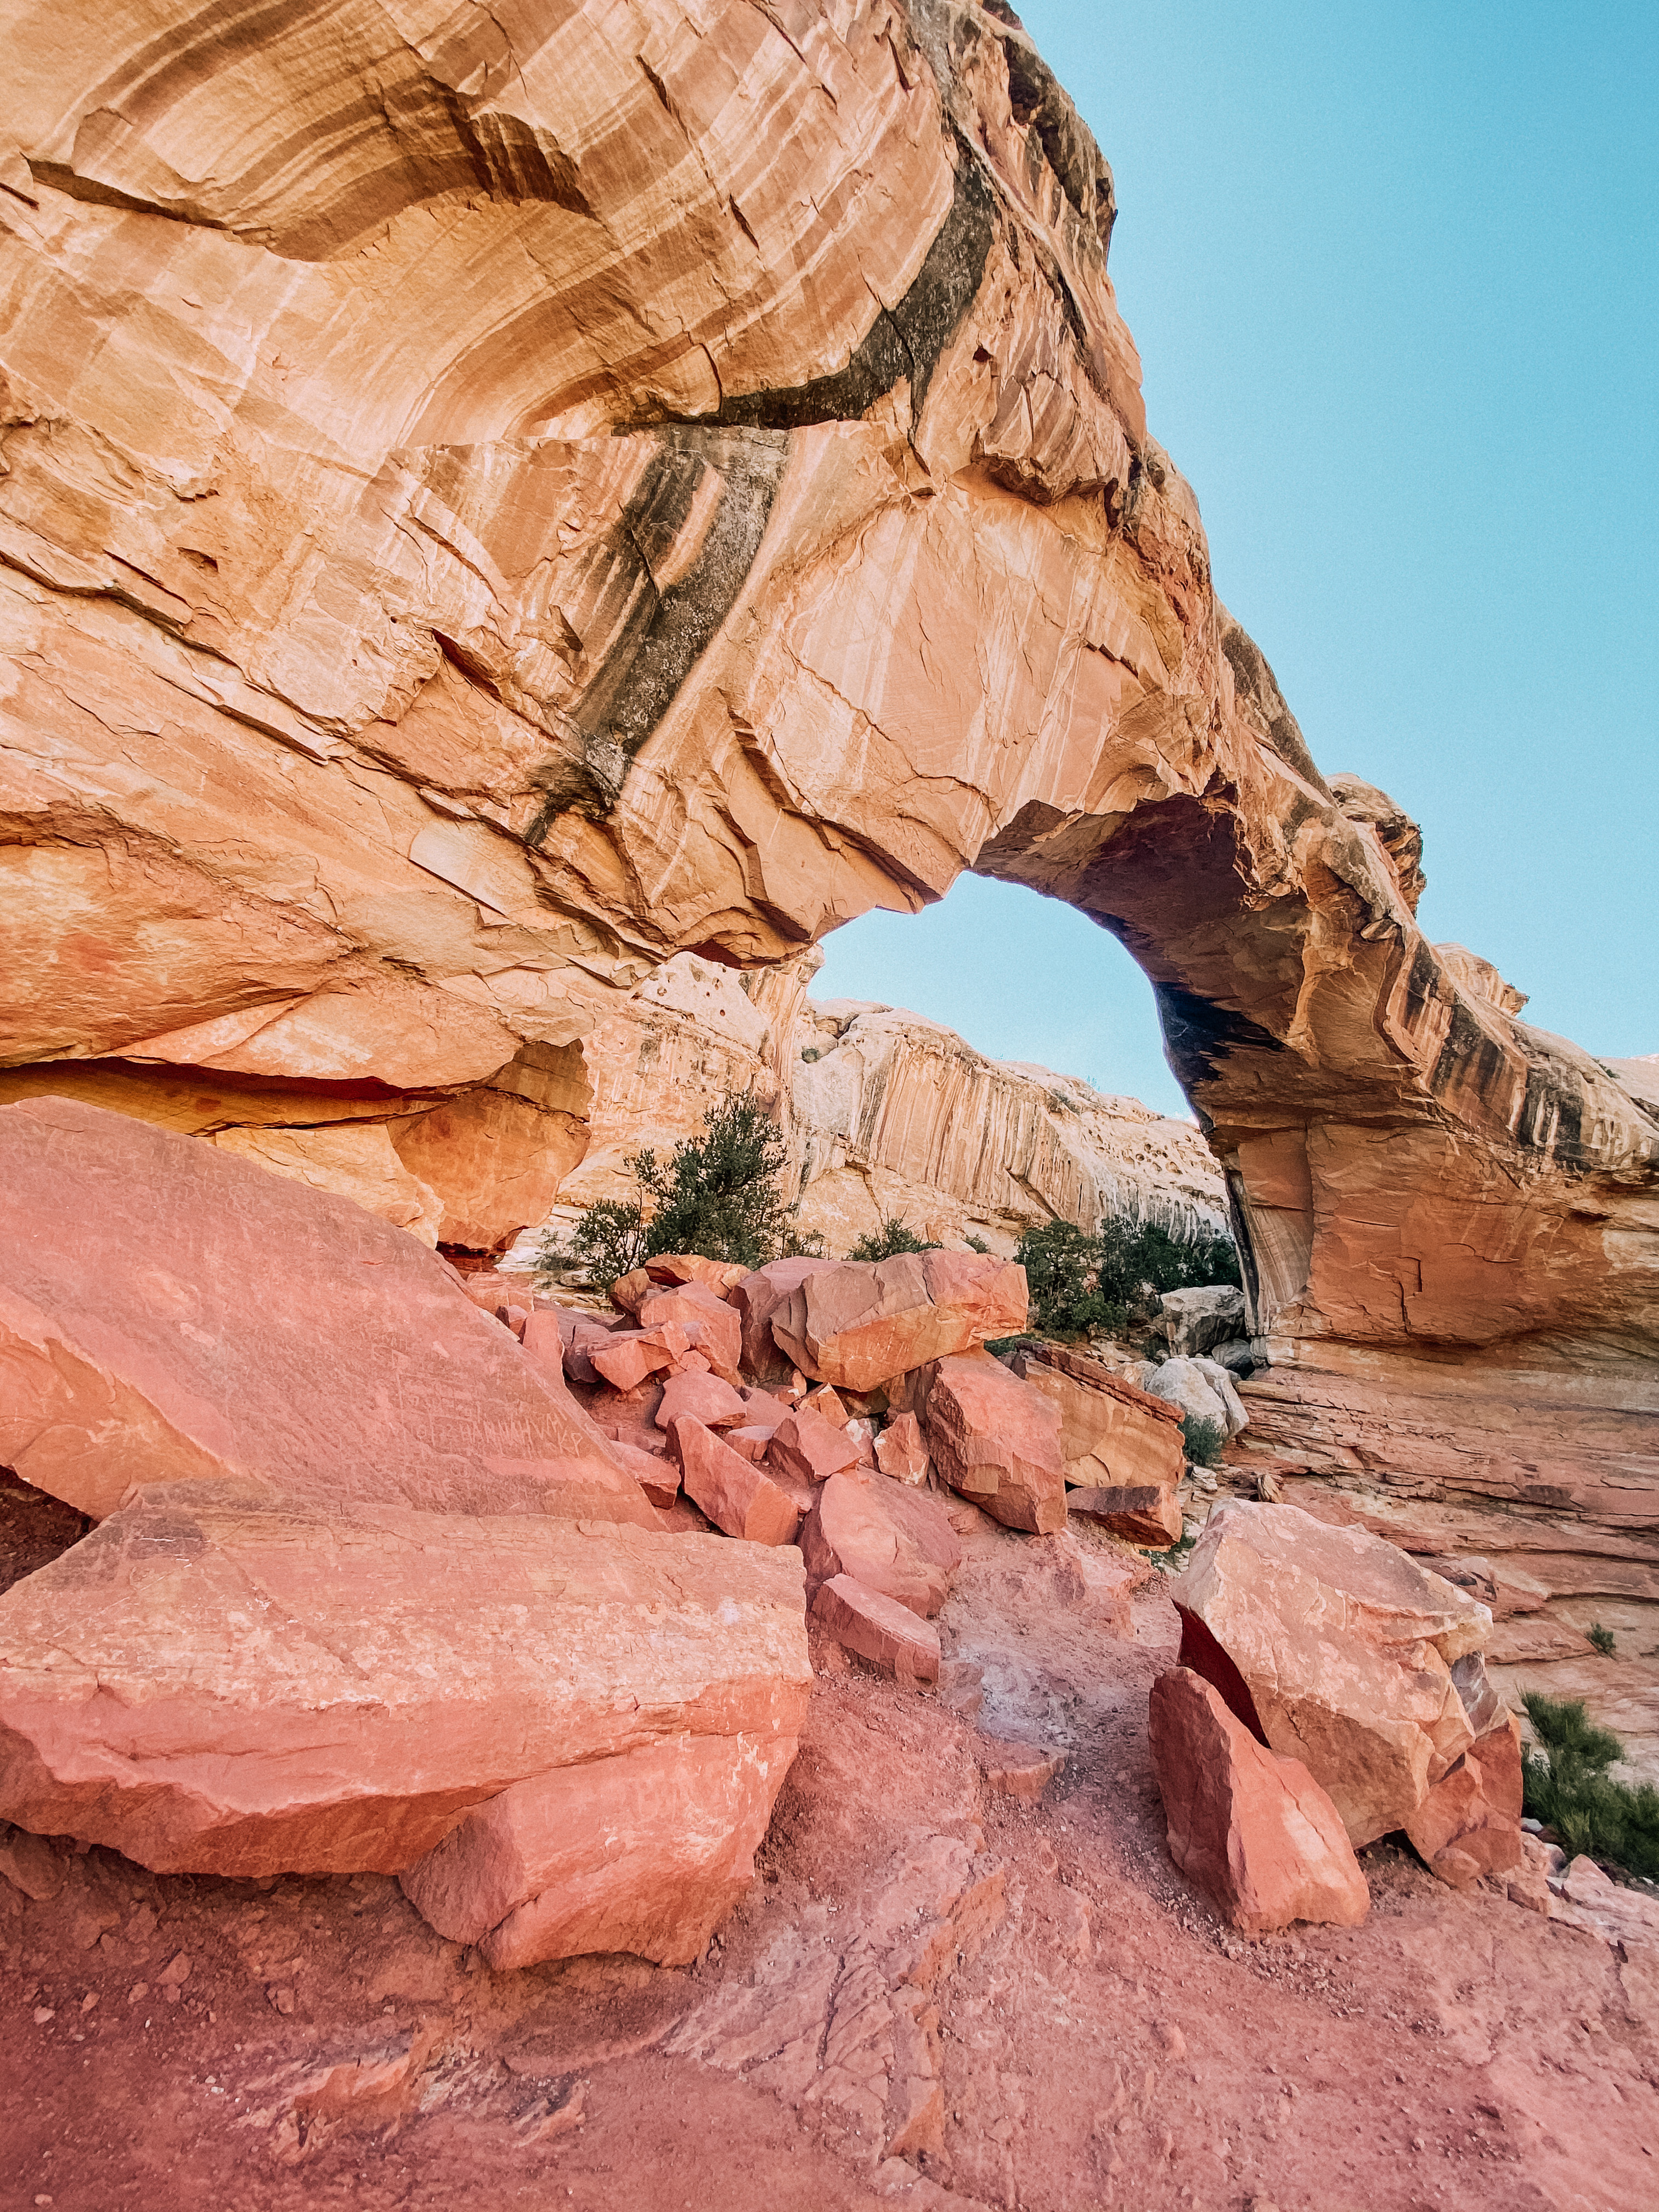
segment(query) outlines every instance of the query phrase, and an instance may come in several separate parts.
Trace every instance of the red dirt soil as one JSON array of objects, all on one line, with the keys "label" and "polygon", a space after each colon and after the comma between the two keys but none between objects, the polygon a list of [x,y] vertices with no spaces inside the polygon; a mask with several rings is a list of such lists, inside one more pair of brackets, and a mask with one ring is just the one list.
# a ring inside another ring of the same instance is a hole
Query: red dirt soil
[{"label": "red dirt soil", "polygon": [[[1169,1863],[1146,1743],[1147,1690],[1177,1649],[1176,1613],[1155,1583],[1136,1602],[1133,1644],[1107,1635],[1048,1540],[1018,1537],[957,1506],[968,1556],[940,1622],[947,1656],[984,1669],[982,1729],[1066,1750],[1066,1765],[1034,1804],[987,1791],[972,1720],[856,1669],[825,1644],[804,1747],[780,1802],[753,1891],[698,1966],[678,1971],[609,1957],[498,1975],[429,1929],[385,1877],[242,1881],[149,1875],[108,1851],[59,1844],[63,1887],[36,1902],[0,1881],[0,2029],[9,2063],[0,2121],[0,2205],[98,2212],[339,2205],[485,2212],[520,2203],[582,2212],[830,2212],[890,2203],[945,2211],[1188,2207],[1325,2212],[1650,2212],[1659,2203],[1659,1966],[1480,1889],[1457,1895],[1389,1844],[1363,1855],[1375,1902],[1366,1924],[1247,1942],[1224,1925]],[[944,2126],[936,2148],[884,2160],[882,2103],[924,1995],[899,1979],[919,1931],[928,1938]],[[972,1891],[951,1922],[930,1917],[927,1869],[954,1851]]]}]

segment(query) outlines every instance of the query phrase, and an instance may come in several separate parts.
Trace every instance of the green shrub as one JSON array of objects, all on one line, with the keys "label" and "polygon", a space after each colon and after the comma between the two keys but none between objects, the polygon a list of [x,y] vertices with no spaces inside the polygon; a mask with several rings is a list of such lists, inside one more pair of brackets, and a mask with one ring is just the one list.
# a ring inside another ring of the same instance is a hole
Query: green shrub
[{"label": "green shrub", "polygon": [[723,1100],[706,1115],[699,1134],[681,1142],[665,1161],[647,1149],[626,1162],[641,1189],[638,1201],[603,1200],[587,1209],[564,1249],[551,1231],[544,1239],[537,1272],[545,1276],[573,1266],[586,1267],[594,1281],[605,1288],[656,1254],[686,1253],[755,1267],[776,1256],[810,1250],[817,1240],[799,1238],[780,1188],[786,1156],[781,1137],[758,1102],[747,1094]]},{"label": "green shrub", "polygon": [[975,1235],[969,1233],[964,1236],[964,1243],[968,1248],[977,1254],[990,1256],[991,1248],[986,1242]]},{"label": "green shrub", "polygon": [[1226,1429],[1223,1424],[1204,1416],[1189,1413],[1183,1417],[1182,1424],[1184,1448],[1188,1460],[1192,1463],[1212,1469],[1220,1467],[1223,1451],[1228,1440]]},{"label": "green shrub", "polygon": [[1603,1656],[1615,1656],[1616,1644],[1613,1632],[1597,1621],[1587,1632],[1588,1639],[1595,1650]]},{"label": "green shrub", "polygon": [[1559,1701],[1530,1692],[1523,1700],[1539,1747],[1522,1750],[1523,1795],[1526,1813],[1556,1831],[1570,1856],[1583,1854],[1609,1861],[1638,1875],[1659,1876],[1659,1790],[1647,1784],[1633,1790],[1611,1778],[1605,1770],[1621,1758],[1624,1747],[1617,1735],[1590,1723],[1582,1700]]},{"label": "green shrub", "polygon": [[858,1241],[848,1255],[851,1261],[863,1262],[879,1261],[899,1255],[941,1249],[939,1245],[919,1239],[899,1218],[890,1216],[884,1220],[879,1231]]},{"label": "green shrub", "polygon": [[1033,1323],[1046,1334],[1063,1339],[1121,1331],[1164,1291],[1240,1281],[1237,1249],[1226,1237],[1204,1237],[1184,1243],[1161,1227],[1114,1215],[1092,1236],[1062,1220],[1054,1220],[1024,1231],[1014,1256],[1026,1269]]}]

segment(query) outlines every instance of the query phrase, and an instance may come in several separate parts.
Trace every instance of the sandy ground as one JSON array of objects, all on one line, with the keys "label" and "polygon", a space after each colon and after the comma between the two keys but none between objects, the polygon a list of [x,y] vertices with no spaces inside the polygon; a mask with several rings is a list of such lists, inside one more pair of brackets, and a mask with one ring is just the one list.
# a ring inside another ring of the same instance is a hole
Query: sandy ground
[{"label": "sandy ground", "polygon": [[[1374,1902],[1365,1925],[1248,1942],[1224,1927],[1168,1862],[1146,1738],[1146,1690],[1176,1650],[1175,1613],[1155,1583],[1136,1601],[1133,1641],[1112,1637],[1049,1549],[969,1514],[968,1559],[942,1621],[948,1649],[984,1671],[978,1718],[839,1664],[831,1650],[749,1899],[696,1967],[673,1971],[615,1957],[498,1976],[427,1929],[388,1878],[285,1879],[272,1885],[149,1875],[106,1851],[60,1844],[62,1887],[34,1901],[0,1881],[1,2205],[104,2212],[313,2205],[787,2212],[860,2207],[1180,2208],[1646,2212],[1659,2205],[1659,1962],[1546,1920],[1489,1890],[1455,1895],[1389,1844],[1364,1854]],[[1065,1749],[1067,1764],[1034,1804],[994,1794],[983,1781],[981,1730]]]}]

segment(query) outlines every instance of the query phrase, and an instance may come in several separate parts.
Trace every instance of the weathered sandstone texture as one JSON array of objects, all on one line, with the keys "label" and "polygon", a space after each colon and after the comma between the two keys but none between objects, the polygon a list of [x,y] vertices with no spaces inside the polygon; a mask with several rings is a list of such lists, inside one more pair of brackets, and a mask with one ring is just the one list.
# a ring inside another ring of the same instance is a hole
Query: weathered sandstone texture
[{"label": "weathered sandstone texture", "polygon": [[1356,1846],[1408,1826],[1436,1785],[1488,1730],[1510,1720],[1485,1677],[1479,1656],[1492,1626],[1488,1609],[1389,1543],[1357,1528],[1334,1528],[1293,1506],[1231,1503],[1213,1512],[1172,1593],[1182,1619],[1182,1663],[1210,1680],[1248,1729],[1273,1750],[1299,1759],[1332,1798]]},{"label": "weathered sandstone texture", "polygon": [[[151,1869],[258,1875],[291,1870],[403,1869],[437,1846],[465,1813],[514,1786],[590,1760],[618,1764],[620,1805],[631,1801],[624,1761],[671,1740],[717,1738],[750,1766],[755,1746],[775,1795],[810,1689],[798,1553],[552,1519],[424,1514],[399,1506],[274,1501],[253,1486],[206,1482],[151,1486],[69,1552],[0,1596],[0,1812],[33,1832],[103,1842]],[[659,1882],[647,1851],[633,1880],[635,1910],[659,1912]],[[603,1790],[588,1814],[588,1869],[609,1857]],[[733,1808],[722,1768],[711,1779],[716,1820]]]},{"label": "weathered sandstone texture", "polygon": [[1083,1511],[1127,1541],[1160,1547],[1180,1540],[1183,1521],[1176,1491],[1187,1468],[1181,1408],[1139,1388],[1095,1359],[1054,1344],[1014,1352],[1011,1370],[1054,1406],[1059,1415],[1068,1510]]},{"label": "weathered sandstone texture", "polygon": [[1251,1933],[1271,1932],[1298,1921],[1355,1925],[1370,1911],[1370,1892],[1335,1806],[1300,1761],[1263,1747],[1209,1683],[1186,1668],[1162,1674],[1150,1692],[1148,1733],[1172,1857],[1183,1872],[1214,1897],[1234,1924]]},{"label": "weathered sandstone texture", "polygon": [[967,0],[795,11],[647,0],[626,21],[591,1],[418,16],[366,3],[223,19],[168,0],[140,17],[76,3],[18,7],[0,103],[7,317],[0,532],[7,1096],[66,1092],[172,1128],[230,1139],[281,1171],[348,1187],[441,1242],[500,1248],[576,1164],[592,1085],[578,1043],[676,953],[761,969],[872,906],[914,910],[969,867],[1065,898],[1118,935],[1152,977],[1172,1059],[1224,1171],[1243,1240],[1250,1325],[1333,1449],[1376,1468],[1592,1510],[1603,1483],[1651,1501],[1659,1124],[1597,1061],[1518,1019],[1519,996],[1473,954],[1428,944],[1416,923],[1421,838],[1381,791],[1321,774],[1261,653],[1216,600],[1196,499],[1146,426],[1138,361],[1106,269],[1115,201],[1107,164],[1022,30]]},{"label": "weathered sandstone texture", "polygon": [[1027,1288],[1024,1267],[971,1253],[927,1251],[874,1262],[847,1263],[809,1274],[774,1310],[770,1325],[775,1343],[805,1374],[859,1393],[870,1392],[927,1364],[1021,1332],[1027,1321]]},{"label": "weathered sandstone texture", "polygon": [[97,1518],[112,1512],[131,1485],[236,1476],[322,1505],[373,1498],[436,1512],[554,1514],[654,1526],[651,1507],[559,1379],[467,1297],[451,1268],[412,1238],[345,1199],[277,1177],[173,1133],[66,1098],[0,1107],[0,1460],[40,1489]]}]

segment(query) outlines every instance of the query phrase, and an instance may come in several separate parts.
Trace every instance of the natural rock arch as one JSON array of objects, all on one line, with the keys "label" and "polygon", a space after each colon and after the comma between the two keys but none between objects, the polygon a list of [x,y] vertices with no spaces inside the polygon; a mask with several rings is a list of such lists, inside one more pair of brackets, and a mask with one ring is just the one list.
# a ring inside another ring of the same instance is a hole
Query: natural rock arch
[{"label": "natural rock arch", "polygon": [[970,866],[1066,898],[1120,935],[1155,981],[1175,1065],[1230,1176],[1257,1327],[1274,1353],[1282,1436],[1313,1465],[1460,1481],[1505,1496],[1651,1521],[1650,1421],[1659,1125],[1589,1057],[1516,1021],[1516,997],[1482,962],[1422,939],[1413,829],[1368,785],[1323,781],[1261,654],[1215,600],[1196,501],[1145,427],[1137,359],[1107,276],[1112,183],[1089,135],[1008,10],[934,0],[823,9],[527,5],[511,18],[464,3],[438,26],[356,0],[347,6],[234,17],[181,4],[164,33],[86,8],[28,38],[60,70],[9,82],[0,212],[12,274],[0,579],[8,642],[9,1096],[62,1089],[210,1135],[420,1223],[485,1223],[507,1182],[521,1210],[580,1146],[586,1085],[574,1041],[678,949],[749,966],[780,959],[872,905],[918,906]]}]

